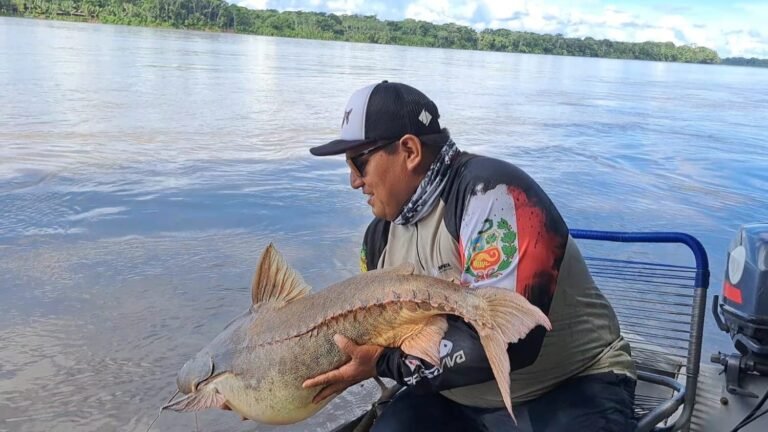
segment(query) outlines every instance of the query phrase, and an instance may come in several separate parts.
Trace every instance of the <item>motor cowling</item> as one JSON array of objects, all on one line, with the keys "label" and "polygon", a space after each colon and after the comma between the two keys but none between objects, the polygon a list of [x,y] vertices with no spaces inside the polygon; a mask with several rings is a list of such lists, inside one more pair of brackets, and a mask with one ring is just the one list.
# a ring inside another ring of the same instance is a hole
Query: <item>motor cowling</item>
[{"label": "motor cowling", "polygon": [[736,349],[743,355],[760,363],[768,364],[768,223],[742,225],[729,248],[720,308],[722,320],[718,319],[718,325],[730,334]]}]

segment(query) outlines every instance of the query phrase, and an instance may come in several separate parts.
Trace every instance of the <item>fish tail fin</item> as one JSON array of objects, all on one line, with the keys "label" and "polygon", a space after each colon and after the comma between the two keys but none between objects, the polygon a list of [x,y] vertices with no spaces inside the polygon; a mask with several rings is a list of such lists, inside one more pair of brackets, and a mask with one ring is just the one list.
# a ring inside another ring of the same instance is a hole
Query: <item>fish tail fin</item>
[{"label": "fish tail fin", "polygon": [[551,325],[546,315],[522,296],[511,290],[499,288],[480,288],[475,291],[483,300],[486,306],[484,311],[476,319],[471,322],[477,330],[482,344],[497,382],[506,407],[514,420],[515,418],[512,409],[510,393],[510,365],[507,350],[508,344],[516,342],[524,337],[536,326],[541,325],[550,331]]}]

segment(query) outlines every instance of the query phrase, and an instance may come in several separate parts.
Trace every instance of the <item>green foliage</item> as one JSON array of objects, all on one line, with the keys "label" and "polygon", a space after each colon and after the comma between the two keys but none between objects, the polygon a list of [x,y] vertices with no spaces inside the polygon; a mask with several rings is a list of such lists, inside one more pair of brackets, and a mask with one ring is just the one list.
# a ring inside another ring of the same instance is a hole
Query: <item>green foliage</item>
[{"label": "green foliage", "polygon": [[[478,32],[469,27],[453,24],[437,25],[422,21],[407,19],[400,21],[380,21],[374,16],[344,15],[310,12],[280,12],[273,10],[252,10],[227,3],[223,0],[0,0],[0,15],[24,16],[146,26],[156,26],[244,33],[274,36],[416,46],[526,53],[701,63],[721,63],[716,52],[705,47],[687,46],[676,46],[672,43],[647,42],[639,43],[618,42],[589,38],[568,38],[561,35],[539,34],[498,29],[488,29]],[[723,63],[766,67],[768,60],[732,58]]]},{"label": "green foliage", "polygon": [[495,275],[500,273],[506,270],[510,267],[512,263],[511,259],[506,258],[500,262],[498,266],[493,273]]},{"label": "green foliage", "polygon": [[511,259],[516,253],[517,251],[517,247],[513,245],[508,245],[504,244],[506,245],[502,245],[502,251],[505,256]]},{"label": "green foliage", "polygon": [[497,225],[498,229],[500,229],[503,233],[501,240],[502,245],[501,248],[503,253],[505,257],[504,260],[511,260],[513,256],[517,253],[517,248],[515,244],[517,237],[517,233],[513,231],[508,221],[504,218],[500,218],[500,220]]},{"label": "green foliage", "polygon": [[768,59],[749,58],[739,57],[730,57],[722,60],[722,64],[740,66],[766,67],[768,67]]}]

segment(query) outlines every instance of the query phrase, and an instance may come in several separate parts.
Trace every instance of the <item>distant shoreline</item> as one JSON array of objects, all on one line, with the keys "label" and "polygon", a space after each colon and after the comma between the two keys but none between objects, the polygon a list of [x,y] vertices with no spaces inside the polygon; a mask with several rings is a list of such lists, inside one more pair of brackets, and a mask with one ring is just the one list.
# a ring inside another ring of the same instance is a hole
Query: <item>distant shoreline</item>
[{"label": "distant shoreline", "polygon": [[375,16],[338,15],[315,12],[262,10],[253,10],[227,3],[223,0],[132,0],[35,0],[0,0],[0,16],[36,18],[76,22],[114,24],[161,28],[168,28],[308,39],[372,43],[376,44],[460,49],[485,51],[604,58],[761,67],[768,67],[768,59],[734,57],[721,59],[714,50],[704,47],[684,45],[677,46],[671,42],[621,42],[590,38],[570,38],[559,35],[540,34],[499,29],[488,29],[478,32],[469,27],[452,24],[439,25],[410,19],[399,21],[380,21]]}]

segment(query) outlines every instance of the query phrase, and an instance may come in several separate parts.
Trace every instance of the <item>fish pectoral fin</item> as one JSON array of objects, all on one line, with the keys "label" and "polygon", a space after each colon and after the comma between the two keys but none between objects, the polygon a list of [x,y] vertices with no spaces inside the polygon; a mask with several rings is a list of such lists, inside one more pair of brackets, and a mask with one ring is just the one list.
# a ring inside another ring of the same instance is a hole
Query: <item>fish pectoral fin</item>
[{"label": "fish pectoral fin", "polygon": [[296,271],[289,266],[274,246],[270,243],[262,254],[252,285],[251,292],[253,305],[269,301],[278,301],[289,302],[305,296],[310,292],[311,288]]},{"label": "fish pectoral fin", "polygon": [[171,410],[179,412],[185,412],[198,411],[209,408],[220,408],[224,405],[226,401],[225,397],[215,390],[211,390],[203,389],[203,390],[191,393],[176,401],[167,404],[162,407],[161,410]]},{"label": "fish pectoral fin", "polygon": [[404,340],[400,347],[402,351],[408,354],[425,360],[436,366],[440,364],[439,348],[442,339],[447,329],[447,322],[444,316],[440,315],[429,317],[421,329]]}]

